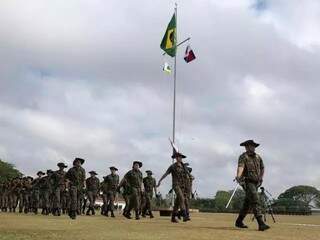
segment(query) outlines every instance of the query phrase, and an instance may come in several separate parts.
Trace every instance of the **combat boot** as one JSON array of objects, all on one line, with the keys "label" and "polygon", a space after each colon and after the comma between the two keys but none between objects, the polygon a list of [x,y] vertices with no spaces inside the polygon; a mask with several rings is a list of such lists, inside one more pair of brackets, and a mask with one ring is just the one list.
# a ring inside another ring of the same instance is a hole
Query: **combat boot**
[{"label": "combat boot", "polygon": [[36,214],[38,214],[38,209],[36,207],[34,210],[34,214],[38,215]]},{"label": "combat boot", "polygon": [[135,218],[136,220],[140,220],[139,211],[135,211]]},{"label": "combat boot", "polygon": [[152,212],[153,211],[149,211],[149,214],[150,218],[154,218],[154,216]]},{"label": "combat boot", "polygon": [[190,220],[190,219],[187,214],[185,209],[184,211],[183,209],[182,214],[183,218],[183,222],[186,222]]},{"label": "combat boot", "polygon": [[125,217],[128,219],[132,219],[130,213],[131,212],[124,212],[123,215]]},{"label": "combat boot", "polygon": [[179,222],[176,218],[176,214],[173,212],[172,211],[171,222],[174,223],[178,223]]},{"label": "combat boot", "polygon": [[248,226],[246,226],[243,222],[245,216],[239,215],[235,223],[235,226],[239,228],[248,228]]},{"label": "combat boot", "polygon": [[74,220],[76,219],[76,211],[70,211],[69,213],[69,217]]},{"label": "combat boot", "polygon": [[86,215],[89,216],[90,216],[90,208],[86,211]]},{"label": "combat boot", "polygon": [[113,210],[111,210],[111,217],[114,218],[115,218],[115,216]]},{"label": "combat boot", "polygon": [[95,215],[95,210],[93,206],[91,209],[92,215]]},{"label": "combat boot", "polygon": [[23,212],[23,208],[19,208],[19,213],[22,213]]},{"label": "combat boot", "polygon": [[264,231],[269,229],[270,227],[263,222],[265,221],[263,221],[261,216],[259,216],[258,218],[257,216],[257,221],[259,225],[259,229],[257,230],[261,231]]}]

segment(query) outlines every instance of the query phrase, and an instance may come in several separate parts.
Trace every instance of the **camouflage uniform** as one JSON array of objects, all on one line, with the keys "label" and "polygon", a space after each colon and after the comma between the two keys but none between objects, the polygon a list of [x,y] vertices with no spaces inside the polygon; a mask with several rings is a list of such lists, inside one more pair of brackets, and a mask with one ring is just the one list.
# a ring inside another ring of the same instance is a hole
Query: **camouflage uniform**
[{"label": "camouflage uniform", "polygon": [[32,183],[32,200],[33,204],[32,205],[34,213],[37,214],[40,206],[40,191],[41,177],[37,177],[39,178],[34,179]]},{"label": "camouflage uniform", "polygon": [[114,217],[114,203],[117,193],[117,191],[116,193],[119,183],[119,176],[116,174],[108,174],[110,175],[106,176],[104,182],[105,182],[105,186],[103,190],[103,194],[105,198],[105,203],[106,203],[104,211],[107,217],[109,209],[111,212],[111,216]]},{"label": "camouflage uniform", "polygon": [[167,169],[166,174],[171,174],[172,176],[172,187],[176,195],[176,196],[173,209],[173,217],[177,215],[178,211],[179,207],[183,213],[184,217],[186,214],[186,201],[187,195],[186,197],[187,192],[188,184],[190,184],[190,179],[191,177],[189,172],[183,164],[184,163],[182,163],[177,162],[173,164]]},{"label": "camouflage uniform", "polygon": [[9,211],[14,213],[17,206],[18,193],[17,192],[17,179],[13,179],[10,184],[8,198]]},{"label": "camouflage uniform", "polygon": [[[89,208],[87,211],[86,215],[90,215],[90,209],[93,215],[95,214],[94,207],[95,202],[97,197],[100,186],[100,184],[99,180],[96,176],[92,176],[88,178],[87,177],[86,182],[87,195],[89,202]],[[90,172],[91,175],[94,172]],[[97,174],[94,171],[95,175]]]},{"label": "camouflage uniform", "polygon": [[42,201],[42,214],[48,215],[50,213],[51,207],[51,201],[50,203],[52,193],[53,181],[51,177],[52,177],[52,170],[48,170],[47,172],[47,176],[41,178],[40,181],[40,194]]},{"label": "camouflage uniform", "polygon": [[[86,174],[84,169],[80,166],[74,166],[67,171],[66,175],[66,179],[68,179],[69,180],[70,208],[69,214],[70,218],[75,219],[77,211],[79,211],[80,207],[80,200],[83,196],[83,191]],[[76,160],[80,161],[77,157],[74,161],[74,165]],[[82,159],[81,159],[83,164],[84,160]]]},{"label": "camouflage uniform", "polygon": [[54,215],[56,215],[60,216],[61,212],[61,209],[65,209],[67,199],[66,192],[66,181],[65,177],[66,173],[64,170],[58,170],[54,172],[52,176],[53,182],[53,190],[54,196],[53,203]]},{"label": "camouflage uniform", "polygon": [[260,182],[260,177],[262,170],[263,172],[264,166],[263,161],[259,155],[255,153],[255,154],[251,156],[245,152],[239,157],[238,164],[239,167],[244,167],[243,177],[245,181],[243,187],[245,191],[245,199],[239,215],[243,216],[243,219],[247,214],[251,207],[255,217],[258,218],[262,216],[258,203],[258,199],[259,200],[257,191],[258,189],[258,185]]},{"label": "camouflage uniform", "polygon": [[126,212],[127,214],[133,209],[135,210],[136,218],[137,219],[139,219],[139,213],[141,202],[141,187],[143,179],[143,177],[141,172],[142,171],[133,169],[131,170],[125,174],[124,178],[126,181],[128,185],[129,191],[129,204],[128,208]]},{"label": "camouflage uniform", "polygon": [[144,205],[142,209],[142,216],[145,216],[148,211],[151,218],[153,218],[153,217],[151,204],[153,196],[153,192],[156,187],[156,180],[150,175],[146,176],[148,177],[143,178],[143,182],[145,191],[144,193],[145,203],[142,205]]},{"label": "camouflage uniform", "polygon": [[24,179],[23,186],[23,197],[24,209],[24,213],[28,213],[31,209],[32,207],[31,203],[32,204],[31,196],[32,192],[32,183],[33,179],[31,177],[27,177]]}]

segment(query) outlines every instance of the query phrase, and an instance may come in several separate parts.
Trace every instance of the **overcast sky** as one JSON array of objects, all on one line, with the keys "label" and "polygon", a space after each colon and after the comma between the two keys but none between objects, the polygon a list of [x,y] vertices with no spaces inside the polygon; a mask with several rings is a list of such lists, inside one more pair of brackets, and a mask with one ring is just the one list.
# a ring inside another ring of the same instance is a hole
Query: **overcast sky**
[{"label": "overcast sky", "polygon": [[[167,25],[173,13],[174,1],[164,0],[125,1],[109,0],[58,0],[54,1],[30,0],[23,5],[20,1],[9,0],[0,2],[0,158],[12,163],[25,174],[34,175],[38,170],[55,169],[57,161],[63,161],[70,165],[75,156],[86,159],[84,167],[87,171],[96,170],[101,178],[109,172],[109,166],[116,165],[121,176],[130,169],[133,160],[140,160],[144,163],[143,170],[151,169],[158,180],[171,162],[171,151],[168,139],[172,131],[172,106],[173,78],[161,72],[164,62],[173,63],[172,59],[163,56],[159,46]],[[254,139],[262,145],[257,149],[264,160],[266,168],[265,187],[276,195],[293,185],[304,184],[320,187],[320,121],[320,102],[319,98],[320,80],[320,0],[223,0],[191,0],[178,2],[178,36],[180,40],[191,37],[190,44],[198,58],[187,65],[183,59],[185,45],[180,48],[177,57],[177,140],[179,148],[187,155],[195,177],[195,188],[201,197],[212,197],[218,189],[232,189],[238,156],[244,151],[238,144],[247,139]],[[169,176],[160,188],[164,195],[171,181]]]}]

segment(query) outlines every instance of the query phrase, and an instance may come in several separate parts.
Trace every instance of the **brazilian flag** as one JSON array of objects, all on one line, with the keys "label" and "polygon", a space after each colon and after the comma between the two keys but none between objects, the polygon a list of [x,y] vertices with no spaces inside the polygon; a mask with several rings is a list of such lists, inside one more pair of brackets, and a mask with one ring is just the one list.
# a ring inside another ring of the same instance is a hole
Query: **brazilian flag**
[{"label": "brazilian flag", "polygon": [[160,44],[161,49],[165,51],[169,56],[174,57],[176,54],[176,18],[174,13],[168,25],[164,36],[161,42],[161,46]]}]

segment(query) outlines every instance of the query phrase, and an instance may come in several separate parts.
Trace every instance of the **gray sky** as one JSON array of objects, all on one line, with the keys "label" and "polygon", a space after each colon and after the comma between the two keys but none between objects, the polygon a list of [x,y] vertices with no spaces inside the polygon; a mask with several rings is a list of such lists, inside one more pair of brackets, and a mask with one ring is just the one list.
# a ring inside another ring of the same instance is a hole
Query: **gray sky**
[{"label": "gray sky", "polygon": [[[75,156],[86,158],[84,166],[87,171],[96,170],[101,177],[109,172],[108,166],[117,165],[121,176],[130,168],[133,160],[140,160],[144,162],[143,170],[152,169],[158,179],[169,166],[171,149],[167,138],[171,136],[172,120],[172,96],[173,78],[162,72],[163,62],[172,63],[172,59],[163,56],[159,46],[166,27],[173,13],[174,1],[160,0],[145,1],[59,0],[53,1],[31,0],[23,6],[20,1],[8,0],[0,3],[0,158],[13,163],[24,173],[32,175],[38,170],[55,169],[57,161],[64,161],[70,165]],[[243,150],[238,144],[244,140],[253,138],[262,145],[258,150],[266,164],[265,187],[277,195],[292,185],[307,184],[320,188],[319,135],[320,103],[318,99],[320,64],[320,1],[314,0],[274,0],[190,0],[178,1],[178,33],[180,40],[190,36],[190,43],[198,59],[188,64],[183,61],[184,46],[179,50],[178,57],[177,135],[179,148],[187,155],[195,177],[195,188],[202,197],[213,196],[218,189],[232,189],[238,156]],[[160,189],[164,194],[167,190],[171,180],[167,178]]]}]

